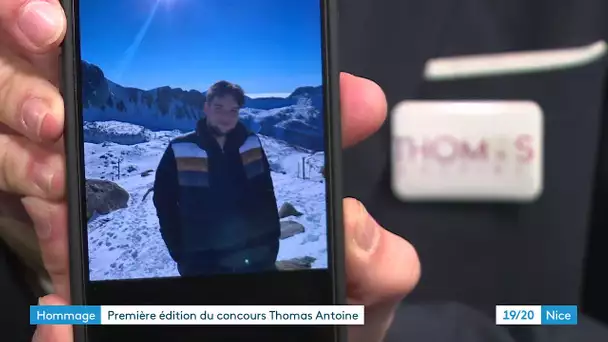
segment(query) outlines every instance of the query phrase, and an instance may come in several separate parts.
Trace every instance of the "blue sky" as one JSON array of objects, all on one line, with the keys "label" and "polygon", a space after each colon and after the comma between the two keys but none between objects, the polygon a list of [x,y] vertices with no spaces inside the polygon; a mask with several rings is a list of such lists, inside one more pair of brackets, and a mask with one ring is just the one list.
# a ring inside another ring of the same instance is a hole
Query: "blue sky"
[{"label": "blue sky", "polygon": [[299,86],[322,84],[321,39],[321,18],[319,0],[122,0],[118,1],[80,0],[80,9],[82,58],[101,67],[107,78],[122,85],[145,89],[166,86],[203,90],[216,81],[223,79],[240,84],[250,94],[289,93]]}]

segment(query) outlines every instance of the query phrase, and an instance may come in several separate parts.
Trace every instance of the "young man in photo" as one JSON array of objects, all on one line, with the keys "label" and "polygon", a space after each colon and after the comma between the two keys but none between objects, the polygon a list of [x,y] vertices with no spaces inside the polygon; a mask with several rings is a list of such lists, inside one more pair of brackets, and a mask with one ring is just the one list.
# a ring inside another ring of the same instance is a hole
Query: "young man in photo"
[{"label": "young man in photo", "polygon": [[221,80],[209,88],[204,107],[204,117],[199,120],[194,132],[171,141],[157,168],[154,190],[154,204],[156,208],[162,236],[173,259],[177,262],[181,276],[192,276],[222,273],[235,273],[274,270],[279,247],[280,224],[273,184],[268,161],[259,137],[239,122],[239,113],[245,101],[244,93],[240,86]]}]

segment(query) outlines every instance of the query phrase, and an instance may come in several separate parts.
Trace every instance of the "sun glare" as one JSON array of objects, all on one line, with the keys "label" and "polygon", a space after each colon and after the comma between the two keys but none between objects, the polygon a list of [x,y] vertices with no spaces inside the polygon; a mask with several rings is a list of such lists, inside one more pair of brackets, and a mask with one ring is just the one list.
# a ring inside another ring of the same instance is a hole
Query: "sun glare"
[{"label": "sun glare", "polygon": [[173,6],[178,0],[157,0],[159,3],[165,7],[172,8]]}]

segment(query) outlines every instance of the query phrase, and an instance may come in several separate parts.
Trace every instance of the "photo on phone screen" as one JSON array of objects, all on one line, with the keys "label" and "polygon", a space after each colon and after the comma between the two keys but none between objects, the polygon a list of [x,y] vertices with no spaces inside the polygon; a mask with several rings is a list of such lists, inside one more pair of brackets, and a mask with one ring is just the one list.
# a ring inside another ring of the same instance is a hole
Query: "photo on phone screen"
[{"label": "photo on phone screen", "polygon": [[320,0],[128,0],[114,1],[80,0],[78,4],[81,68],[80,84],[83,124],[85,188],[86,192],[88,271],[90,281],[206,276],[263,272],[286,272],[328,268],[328,244],[325,166],[323,39]]}]

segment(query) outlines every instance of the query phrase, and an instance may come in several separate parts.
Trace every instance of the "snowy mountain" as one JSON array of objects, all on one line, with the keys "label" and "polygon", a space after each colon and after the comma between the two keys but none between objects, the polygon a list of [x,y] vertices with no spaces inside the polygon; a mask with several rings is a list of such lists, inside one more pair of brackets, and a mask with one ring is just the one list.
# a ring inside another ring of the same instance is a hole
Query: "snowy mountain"
[{"label": "snowy mountain", "polygon": [[[170,140],[183,133],[176,131],[152,131],[144,127],[122,122],[111,121],[107,122],[90,122],[85,125],[85,135],[90,142],[84,143],[86,179],[115,185],[129,195],[121,197],[125,202],[104,213],[92,215],[88,225],[90,276],[92,280],[144,278],[178,276],[176,265],[170,257],[158,228],[158,221],[151,196],[146,196],[154,181],[154,171]],[[284,218],[281,222],[303,228],[280,241],[279,260],[284,261],[303,258],[313,260],[311,268],[327,268],[327,244],[325,193],[325,181],[320,171],[324,161],[324,153],[294,147],[278,139],[261,135],[262,143],[270,162],[278,208],[289,202],[301,215]]]},{"label": "snowy mountain", "polygon": [[143,143],[149,141],[151,137],[151,132],[143,127],[117,121],[110,121],[104,122],[97,121],[93,122],[85,122],[83,126],[83,134],[85,142],[99,144],[107,142],[111,142],[123,145],[133,145]]},{"label": "snowy mountain", "polygon": [[[194,90],[187,91],[177,88],[163,87],[151,90],[146,90],[124,87],[107,79],[100,67],[82,61],[84,121],[89,123],[115,121],[138,125],[150,131],[163,131],[178,130],[184,132],[191,131],[199,118],[203,115],[202,111],[205,100],[205,93]],[[323,86],[304,86],[296,89],[286,98],[247,98],[241,116],[243,123],[255,132],[282,140],[292,145],[315,151],[323,151]],[[85,133],[85,140],[91,142],[100,141],[102,132],[94,132],[95,126],[90,126]]]}]

